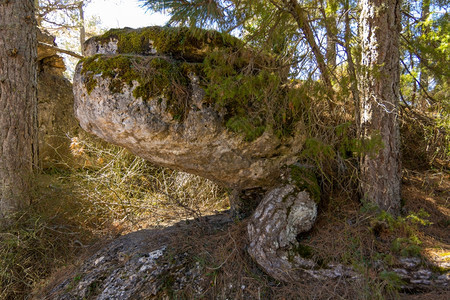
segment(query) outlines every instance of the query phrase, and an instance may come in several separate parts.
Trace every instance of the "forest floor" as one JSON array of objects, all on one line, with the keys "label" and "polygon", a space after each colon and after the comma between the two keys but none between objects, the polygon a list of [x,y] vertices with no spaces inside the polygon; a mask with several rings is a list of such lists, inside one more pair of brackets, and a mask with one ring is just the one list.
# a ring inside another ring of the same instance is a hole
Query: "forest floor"
[{"label": "forest floor", "polygon": [[[203,295],[205,299],[385,299],[450,299],[449,287],[442,289],[423,286],[419,289],[408,289],[400,277],[390,270],[401,267],[401,260],[407,258],[416,258],[420,261],[419,268],[432,270],[438,274],[448,273],[450,269],[450,236],[448,228],[450,223],[450,176],[449,172],[416,171],[404,170],[403,183],[403,204],[402,215],[396,218],[349,197],[344,193],[337,193],[326,202],[321,204],[317,223],[311,231],[298,237],[303,255],[323,265],[338,263],[350,266],[362,275],[361,280],[340,279],[324,281],[310,280],[285,284],[273,280],[263,273],[253,262],[246,252],[246,221],[233,221],[223,223],[220,230],[211,230],[199,215],[181,208],[177,211],[164,209],[133,223],[123,223],[112,224],[110,234],[104,235],[89,247],[84,247],[83,254],[62,269],[57,269],[45,282],[46,287],[42,290],[42,282],[34,293],[36,299],[45,298],[45,293],[68,276],[91,255],[116,237],[144,228],[161,229],[180,222],[189,226],[181,226],[171,241],[171,247],[177,249],[178,253],[186,253],[204,266],[205,287]],[[189,289],[174,292],[168,285],[158,297],[189,299],[196,297]],[[217,211],[205,209],[200,213],[204,215],[217,214]]]},{"label": "forest floor", "polygon": [[[351,191],[339,189],[328,194],[320,204],[317,222],[311,231],[298,236],[300,254],[325,267],[334,264],[349,266],[360,275],[358,280],[339,278],[327,281],[307,280],[303,282],[280,283],[267,276],[252,260],[247,252],[247,221],[229,218],[226,223],[221,216],[219,227],[208,221],[216,218],[204,216],[221,215],[229,206],[226,191],[204,179],[188,174],[155,167],[117,147],[100,147],[94,143],[84,143],[77,146],[75,153],[83,153],[86,163],[82,167],[69,169],[59,168],[46,170],[36,178],[36,194],[32,205],[15,216],[9,227],[0,232],[0,299],[45,299],[51,288],[71,276],[95,253],[119,238],[142,229],[153,229],[157,232],[176,232],[169,245],[179,253],[186,253],[192,264],[200,264],[203,268],[203,299],[450,299],[449,286],[440,290],[425,284],[419,288],[410,288],[400,276],[392,270],[404,267],[403,260],[412,259],[418,262],[416,268],[430,270],[436,274],[448,274],[450,267],[450,175],[448,163],[432,169],[422,166],[419,170],[415,158],[403,171],[401,216],[395,217],[378,210],[370,204],[362,203]],[[190,299],[197,296],[188,289],[174,292],[167,284],[158,296],[162,297]]]}]

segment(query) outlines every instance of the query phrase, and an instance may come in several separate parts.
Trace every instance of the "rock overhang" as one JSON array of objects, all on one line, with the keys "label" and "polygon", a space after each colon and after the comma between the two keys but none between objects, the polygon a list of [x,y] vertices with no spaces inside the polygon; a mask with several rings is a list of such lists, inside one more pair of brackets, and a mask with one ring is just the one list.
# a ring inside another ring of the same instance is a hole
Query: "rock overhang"
[{"label": "rock overhang", "polygon": [[[237,38],[211,31],[190,32],[187,28],[150,27],[134,30],[129,28],[112,30],[99,37],[92,38],[86,42],[86,53],[90,56],[79,63],[74,79],[75,108],[82,127],[110,142],[124,146],[136,154],[157,164],[200,175],[232,188],[242,189],[274,185],[278,180],[281,166],[295,162],[296,156],[302,148],[305,138],[302,122],[293,123],[291,133],[283,137],[267,124],[263,115],[253,119],[246,119],[246,107],[236,103],[236,98],[224,105],[209,92],[206,78],[213,80],[216,56],[233,54],[232,61],[236,64],[231,66],[233,77],[252,62],[254,81],[258,84],[264,83],[264,76],[260,76],[262,66],[276,65],[276,60],[244,46]],[[220,80],[226,78],[227,74],[222,74],[215,84],[220,87]],[[251,107],[255,105],[246,99],[241,100]]]}]

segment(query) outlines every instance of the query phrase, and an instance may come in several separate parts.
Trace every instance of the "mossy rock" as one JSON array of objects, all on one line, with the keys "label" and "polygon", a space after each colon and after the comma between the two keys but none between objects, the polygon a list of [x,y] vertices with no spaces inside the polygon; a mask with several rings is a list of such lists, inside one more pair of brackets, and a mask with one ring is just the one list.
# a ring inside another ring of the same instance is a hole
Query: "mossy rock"
[{"label": "mossy rock", "polygon": [[190,29],[182,27],[155,27],[136,29],[113,29],[101,36],[92,38],[87,44],[92,46],[92,50],[107,54],[98,54],[83,60],[82,74],[86,77],[86,87],[89,95],[97,85],[99,77],[111,80],[109,90],[113,93],[120,93],[127,84],[129,88],[137,83],[132,96],[148,101],[160,98],[167,100],[168,108],[176,120],[184,120],[189,109],[189,98],[192,94],[192,74],[199,78],[198,84],[205,92],[203,102],[213,106],[219,111],[224,112],[224,124],[230,131],[243,135],[245,140],[249,142],[256,140],[267,130],[274,132],[279,138],[292,135],[296,124],[303,109],[297,96],[290,92],[286,85],[286,71],[279,67],[281,63],[272,55],[247,46],[240,40],[230,35],[211,30]]},{"label": "mossy rock", "polygon": [[310,195],[313,200],[317,203],[321,202],[320,201],[321,190],[316,176],[313,170],[308,168],[294,164],[289,166],[289,170],[290,178],[295,186],[302,190],[306,190]]},{"label": "mossy rock", "polygon": [[121,93],[126,86],[130,88],[137,84],[133,91],[134,98],[141,98],[145,101],[156,101],[160,100],[164,97],[167,101],[169,110],[175,118],[181,118],[184,114],[185,105],[183,105],[185,99],[189,94],[189,73],[196,69],[196,64],[184,63],[163,57],[154,57],[130,55],[96,55],[82,60],[83,66],[81,72],[85,77],[85,84],[89,95],[97,85],[99,77],[110,80],[109,89],[110,93]]},{"label": "mossy rock", "polygon": [[243,42],[236,38],[227,34],[223,34],[213,30],[193,29],[182,27],[165,27],[154,26],[137,29],[126,28],[120,29],[112,29],[100,36],[92,38],[95,42],[102,44],[107,43],[113,40],[117,40],[117,52],[123,54],[134,54],[143,55],[160,54],[169,55],[177,59],[182,58],[187,61],[201,61],[205,58],[207,54],[215,49],[224,48],[228,48],[236,50],[243,47]]}]

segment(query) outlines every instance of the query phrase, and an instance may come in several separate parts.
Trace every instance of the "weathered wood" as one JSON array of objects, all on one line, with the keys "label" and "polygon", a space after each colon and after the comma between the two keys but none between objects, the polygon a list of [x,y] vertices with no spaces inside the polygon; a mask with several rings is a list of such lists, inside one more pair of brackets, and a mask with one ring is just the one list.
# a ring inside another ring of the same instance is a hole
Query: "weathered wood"
[{"label": "weathered wood", "polygon": [[84,56],[72,51],[63,49],[60,48],[43,42],[39,42],[39,45],[43,47],[45,47],[49,49],[55,50],[58,52],[66,54],[74,57],[79,59],[83,59],[84,57]]}]

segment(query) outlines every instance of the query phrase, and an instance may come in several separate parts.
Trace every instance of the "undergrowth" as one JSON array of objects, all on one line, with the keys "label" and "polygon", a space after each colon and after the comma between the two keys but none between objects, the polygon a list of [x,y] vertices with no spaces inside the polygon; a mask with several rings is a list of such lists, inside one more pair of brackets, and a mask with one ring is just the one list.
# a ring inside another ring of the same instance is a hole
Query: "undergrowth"
[{"label": "undergrowth", "polygon": [[57,168],[43,170],[35,177],[35,188],[32,205],[9,218],[9,225],[0,231],[0,299],[27,299],[33,290],[45,284],[45,280],[54,270],[72,263],[84,253],[96,242],[111,238],[115,235],[150,226],[167,225],[179,220],[197,217],[207,212],[228,208],[228,201],[225,190],[205,179],[192,175],[153,166],[144,160],[133,155],[123,148],[107,145],[94,138],[73,137],[71,145],[72,154],[77,158],[78,165],[63,169]]},{"label": "undergrowth", "polygon": [[[315,280],[312,276],[302,281],[279,282],[264,273],[249,255],[246,249],[249,242],[247,238],[247,220],[237,222],[219,230],[211,230],[207,225],[193,226],[175,235],[170,243],[174,253],[187,253],[188,265],[201,267],[204,277],[201,296],[207,299],[399,299],[403,280],[392,270],[403,256],[411,257],[411,253],[402,253],[405,248],[396,249],[395,243],[400,239],[406,241],[405,246],[413,245],[418,241],[417,235],[421,235],[422,226],[430,226],[426,212],[409,213],[407,217],[394,217],[368,204],[361,205],[355,201],[346,199],[344,195],[331,201],[330,206],[323,211],[317,224],[313,230],[300,238],[303,254],[308,253],[309,257],[325,267],[338,263],[348,264],[362,276],[358,279],[341,278],[334,280]],[[173,299],[194,299],[200,295],[188,284],[182,291],[172,291],[170,285],[164,288],[161,297],[169,295]],[[334,205],[342,207],[337,214]],[[423,250],[421,246],[417,255],[423,255]]]}]

